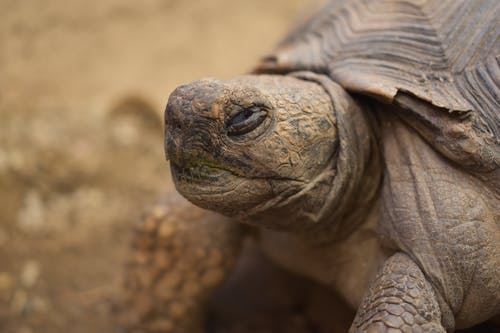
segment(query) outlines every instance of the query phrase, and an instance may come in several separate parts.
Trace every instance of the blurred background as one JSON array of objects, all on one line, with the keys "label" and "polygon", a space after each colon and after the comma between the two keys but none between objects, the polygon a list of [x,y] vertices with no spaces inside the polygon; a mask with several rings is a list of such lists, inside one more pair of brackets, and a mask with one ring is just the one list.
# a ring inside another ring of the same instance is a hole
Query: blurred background
[{"label": "blurred background", "polygon": [[0,333],[113,332],[112,304],[119,287],[131,226],[145,208],[173,188],[163,154],[162,112],[169,93],[178,85],[207,76],[227,78],[246,72],[273,46],[298,19],[318,7],[320,0],[143,0],[64,1],[60,0],[0,0]]}]

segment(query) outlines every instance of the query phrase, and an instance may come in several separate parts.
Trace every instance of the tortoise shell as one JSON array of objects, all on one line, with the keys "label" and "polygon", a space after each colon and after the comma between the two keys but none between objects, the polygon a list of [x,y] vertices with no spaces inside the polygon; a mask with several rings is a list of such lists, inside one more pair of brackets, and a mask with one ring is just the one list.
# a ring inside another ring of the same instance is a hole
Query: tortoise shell
[{"label": "tortoise shell", "polygon": [[499,58],[500,52],[500,2],[496,0],[432,0],[428,1],[374,0],[329,1],[322,10],[296,29],[282,41],[274,52],[262,60],[254,72],[261,73],[284,73],[300,70],[307,70],[326,74],[349,91],[371,96],[383,102],[396,105],[401,112],[403,120],[412,118],[412,126],[438,150],[452,160],[474,172],[483,173],[497,173],[500,165],[500,122],[499,118],[500,102],[499,96],[500,76]]}]

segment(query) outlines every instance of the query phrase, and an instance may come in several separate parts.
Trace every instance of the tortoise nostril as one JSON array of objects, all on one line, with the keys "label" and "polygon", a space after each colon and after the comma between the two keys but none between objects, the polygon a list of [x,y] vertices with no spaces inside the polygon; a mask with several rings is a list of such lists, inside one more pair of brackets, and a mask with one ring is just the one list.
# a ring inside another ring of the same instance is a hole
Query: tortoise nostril
[{"label": "tortoise nostril", "polygon": [[167,106],[167,109],[165,113],[165,127],[168,132],[168,129],[175,130],[181,130],[182,128],[181,120],[172,106]]},{"label": "tortoise nostril", "polygon": [[261,61],[269,65],[276,65],[278,63],[278,59],[276,55],[267,55],[262,58]]},{"label": "tortoise nostril", "polygon": [[280,59],[275,55],[268,55],[261,58],[261,59],[258,66],[252,72],[253,74],[274,73],[279,73],[283,71],[280,68]]}]

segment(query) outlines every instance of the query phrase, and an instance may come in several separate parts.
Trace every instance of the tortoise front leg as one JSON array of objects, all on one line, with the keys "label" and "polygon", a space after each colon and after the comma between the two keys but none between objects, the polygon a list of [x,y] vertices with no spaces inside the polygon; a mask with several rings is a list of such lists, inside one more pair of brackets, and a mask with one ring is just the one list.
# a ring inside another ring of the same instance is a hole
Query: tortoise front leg
[{"label": "tortoise front leg", "polygon": [[176,194],[172,194],[167,202],[154,208],[140,221],[135,230],[132,245],[132,254],[127,266],[125,281],[125,291],[124,310],[120,317],[127,332],[184,332],[195,333],[203,331],[204,315],[208,300],[213,291],[230,271],[239,253],[242,233],[240,225],[214,213],[197,208]]},{"label": "tortoise front leg", "polygon": [[369,333],[382,332],[446,332],[441,323],[441,312],[433,289],[418,266],[405,254],[397,253],[386,261],[365,295],[350,329],[351,333],[365,332]]}]

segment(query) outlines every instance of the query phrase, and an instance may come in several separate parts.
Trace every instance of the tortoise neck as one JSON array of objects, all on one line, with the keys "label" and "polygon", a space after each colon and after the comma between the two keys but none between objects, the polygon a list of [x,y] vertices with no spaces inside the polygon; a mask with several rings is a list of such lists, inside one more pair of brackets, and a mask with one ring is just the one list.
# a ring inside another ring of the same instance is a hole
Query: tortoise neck
[{"label": "tortoise neck", "polygon": [[372,103],[366,102],[359,98],[355,100],[343,89],[326,76],[309,73],[300,74],[303,78],[318,81],[330,96],[334,107],[338,133],[340,141],[338,155],[333,166],[335,173],[329,180],[330,185],[326,194],[322,194],[324,202],[309,230],[305,233],[308,238],[318,242],[325,242],[347,238],[359,225],[363,223],[374,210],[382,181],[382,161],[374,124],[375,124],[374,112],[371,108]]},{"label": "tortoise neck", "polygon": [[[358,228],[377,212],[379,192],[381,188],[383,169],[380,153],[375,134],[371,128],[367,126],[364,135],[366,137],[356,143],[363,143],[357,147],[347,145],[348,139],[340,146],[344,151],[339,152],[336,168],[322,174],[327,176],[317,182],[324,184],[330,184],[313,194],[321,208],[314,214],[305,214],[301,223],[308,227],[298,231],[311,243],[323,243],[336,242],[347,238]],[[358,129],[361,122],[357,121]]]},{"label": "tortoise neck", "polygon": [[303,79],[318,82],[330,96],[335,114],[339,141],[337,153],[331,158],[330,163],[299,191],[277,205],[252,217],[251,225],[259,225],[271,229],[299,234],[314,242],[321,243],[334,241],[348,237],[373,211],[381,184],[382,174],[382,166],[378,141],[372,126],[374,122],[368,109],[368,105],[352,99],[344,89],[325,76],[307,72],[294,74]]},{"label": "tortoise neck", "polygon": [[312,225],[312,227],[303,235],[312,242],[321,243],[325,243],[342,240],[348,237],[372,216],[377,213],[379,192],[381,188],[382,178],[382,165],[380,156],[380,152],[376,144],[374,136],[371,141],[368,149],[356,156],[358,165],[348,170],[343,169],[338,165],[337,174],[331,181],[331,189],[327,196],[322,209],[319,213],[316,221]]}]

